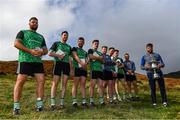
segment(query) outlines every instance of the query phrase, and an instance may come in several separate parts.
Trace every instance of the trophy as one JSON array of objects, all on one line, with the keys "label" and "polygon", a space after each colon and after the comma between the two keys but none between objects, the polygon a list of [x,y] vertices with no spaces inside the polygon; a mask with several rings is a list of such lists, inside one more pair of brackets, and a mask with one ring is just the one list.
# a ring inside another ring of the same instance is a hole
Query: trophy
[{"label": "trophy", "polygon": [[153,56],[151,62],[151,67],[153,71],[153,78],[155,79],[159,79],[160,77],[158,73],[157,72],[158,68],[159,69],[157,66],[157,62],[155,58]]}]

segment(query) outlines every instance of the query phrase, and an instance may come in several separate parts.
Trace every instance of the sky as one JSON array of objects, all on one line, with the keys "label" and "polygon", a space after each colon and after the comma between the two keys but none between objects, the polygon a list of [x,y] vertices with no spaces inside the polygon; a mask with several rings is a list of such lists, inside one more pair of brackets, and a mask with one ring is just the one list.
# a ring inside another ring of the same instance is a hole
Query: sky
[{"label": "sky", "polygon": [[[154,51],[159,53],[167,66],[162,70],[166,73],[180,70],[180,6],[180,0],[0,0],[0,10],[1,14],[0,23],[0,60],[3,61],[17,60],[18,56],[18,50],[13,46],[16,35],[21,30],[28,29],[28,21],[30,17],[35,16],[39,19],[39,27],[37,32],[41,33],[45,37],[48,48],[56,41],[59,41],[61,32],[65,30],[69,31],[69,38],[68,42],[72,47],[76,45],[77,38],[82,36],[86,39],[86,43],[83,49],[88,50],[91,46],[91,41],[94,39],[100,39],[100,46],[105,45],[114,47],[120,50],[120,57],[122,57],[125,52],[130,52],[130,59],[134,61],[138,72],[142,72],[139,67],[141,58],[145,53],[145,45],[150,42],[154,44]],[[47,55],[44,59],[49,59]]]}]

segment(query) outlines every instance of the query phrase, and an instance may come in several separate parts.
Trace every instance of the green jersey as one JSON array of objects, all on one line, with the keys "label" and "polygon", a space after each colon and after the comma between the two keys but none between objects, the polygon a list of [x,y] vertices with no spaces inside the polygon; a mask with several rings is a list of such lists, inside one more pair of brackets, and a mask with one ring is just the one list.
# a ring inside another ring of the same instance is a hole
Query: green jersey
[{"label": "green jersey", "polygon": [[[115,69],[117,69],[117,73],[122,74],[124,74],[124,69],[122,68],[118,68],[120,67],[115,66]],[[120,62],[119,63],[123,64],[123,59],[118,57],[112,59],[116,62]]]},{"label": "green jersey", "polygon": [[[44,37],[38,33],[34,31],[28,30],[23,30],[21,31],[17,34],[16,39],[17,40],[21,41],[21,42],[26,48],[30,49],[43,48],[47,48],[46,45]],[[19,50],[19,56],[18,61],[21,62],[42,62],[41,57],[37,57],[32,55],[31,54],[26,52],[22,50]]]},{"label": "green jersey", "polygon": [[[81,48],[77,47],[73,47],[72,50],[72,52],[77,52],[77,55],[81,61],[85,62],[87,58],[87,52]],[[75,59],[73,57],[73,66],[77,68],[81,67]]]},{"label": "green jersey", "polygon": [[[103,71],[103,69],[102,65],[103,65],[100,61],[96,60],[90,60],[90,65],[91,71]],[[102,53],[94,49],[89,49],[88,52],[88,54],[91,54],[95,56],[102,56]]]},{"label": "green jersey", "polygon": [[62,54],[60,55],[64,54],[65,55],[63,59],[58,59],[60,58],[54,57],[55,62],[56,61],[59,61],[69,63],[69,60],[71,56],[71,49],[70,45],[66,44],[67,43],[63,43],[59,41],[57,42],[53,42],[55,43],[51,46],[50,51],[54,52],[58,54]]}]

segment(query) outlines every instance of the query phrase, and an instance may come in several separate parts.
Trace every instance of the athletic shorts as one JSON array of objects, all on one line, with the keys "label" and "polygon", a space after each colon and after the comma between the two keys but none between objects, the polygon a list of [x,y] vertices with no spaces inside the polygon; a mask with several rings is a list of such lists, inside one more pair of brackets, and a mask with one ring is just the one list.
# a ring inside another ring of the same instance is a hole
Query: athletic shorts
[{"label": "athletic shorts", "polygon": [[99,71],[91,71],[91,79],[99,79],[103,80],[103,72]]},{"label": "athletic shorts", "polygon": [[113,80],[113,76],[112,71],[103,70],[103,80]]},{"label": "athletic shorts", "polygon": [[134,75],[126,75],[126,81],[135,81],[136,80],[136,76]]},{"label": "athletic shorts", "polygon": [[87,71],[84,70],[80,68],[75,68],[74,72],[74,76],[77,77],[81,77],[82,76],[87,77]]},{"label": "athletic shorts", "polygon": [[56,75],[61,76],[61,72],[62,73],[65,75],[69,76],[70,74],[70,67],[69,63],[59,61],[54,63],[54,67],[53,74]]},{"label": "athletic shorts", "polygon": [[117,75],[117,79],[122,79],[126,76],[123,74],[122,74],[118,73]]},{"label": "athletic shorts", "polygon": [[37,62],[18,62],[18,64],[17,73],[20,74],[34,75],[36,73],[44,73],[44,70],[43,63]]}]

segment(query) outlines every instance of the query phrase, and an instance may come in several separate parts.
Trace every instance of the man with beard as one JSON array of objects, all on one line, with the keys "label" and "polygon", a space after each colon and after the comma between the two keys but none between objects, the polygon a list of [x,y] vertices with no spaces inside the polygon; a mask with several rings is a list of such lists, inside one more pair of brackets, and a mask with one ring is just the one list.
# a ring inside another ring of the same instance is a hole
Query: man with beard
[{"label": "man with beard", "polygon": [[36,32],[36,31],[38,27],[38,20],[36,17],[32,17],[29,21],[29,30],[22,30],[17,34],[16,39],[14,45],[19,51],[18,66],[17,74],[18,72],[18,74],[16,83],[14,87],[14,107],[13,114],[15,115],[19,115],[20,113],[20,105],[19,101],[22,93],[23,86],[26,80],[28,75],[34,75],[36,79],[37,84],[36,91],[36,95],[37,99],[36,104],[37,111],[42,111],[43,109],[43,105],[44,89],[44,85],[45,81],[44,76],[44,70],[41,58],[43,55],[47,54],[48,51],[46,45],[44,37],[40,34]]},{"label": "man with beard", "polygon": [[[63,77],[62,81],[62,87],[60,103],[60,108],[63,109],[64,107],[64,100],[66,89],[68,78],[70,74],[70,70],[71,60],[70,58],[71,54],[71,46],[66,43],[68,39],[68,33],[67,31],[63,31],[61,34],[61,40],[56,42],[52,45],[50,49],[49,56],[54,57],[55,63],[54,61],[53,77],[51,89],[51,110],[54,111],[56,107],[55,99],[56,95],[56,91],[59,81],[60,78]],[[62,75],[63,73],[63,76]]]},{"label": "man with beard", "polygon": [[[161,70],[165,65],[161,57],[158,53],[153,52],[153,45],[152,43],[148,43],[146,46],[146,49],[147,53],[142,57],[141,62],[141,68],[142,70],[146,70],[148,79],[149,81],[150,88],[151,90],[151,94],[152,102],[153,106],[156,106],[157,105],[156,96],[156,81],[158,82],[159,86],[162,99],[162,102],[165,107],[168,105],[167,101],[165,85],[164,80],[163,74]],[[155,71],[157,72],[158,78],[155,78],[154,75],[155,74],[153,69],[152,66],[153,68],[152,62],[154,61],[156,65],[156,67],[157,67]]]},{"label": "man with beard", "polygon": [[109,103],[112,104],[113,102],[113,93],[112,89],[113,77],[112,66],[115,65],[115,62],[113,62],[110,56],[110,55],[107,54],[107,51],[108,47],[106,46],[102,46],[102,52],[103,56],[102,54],[104,60],[103,71],[103,75],[104,79],[103,77],[104,82],[103,85],[105,89],[107,85],[108,87],[108,92],[107,92],[109,96]]},{"label": "man with beard", "polygon": [[78,47],[73,47],[72,50],[73,61],[74,73],[74,77],[72,91],[73,103],[73,107],[76,108],[78,107],[77,100],[77,90],[79,82],[80,82],[80,85],[82,97],[82,106],[83,108],[87,108],[88,106],[87,107],[86,96],[86,86],[87,70],[87,53],[83,48],[85,41],[83,37],[79,37],[78,40]]}]

